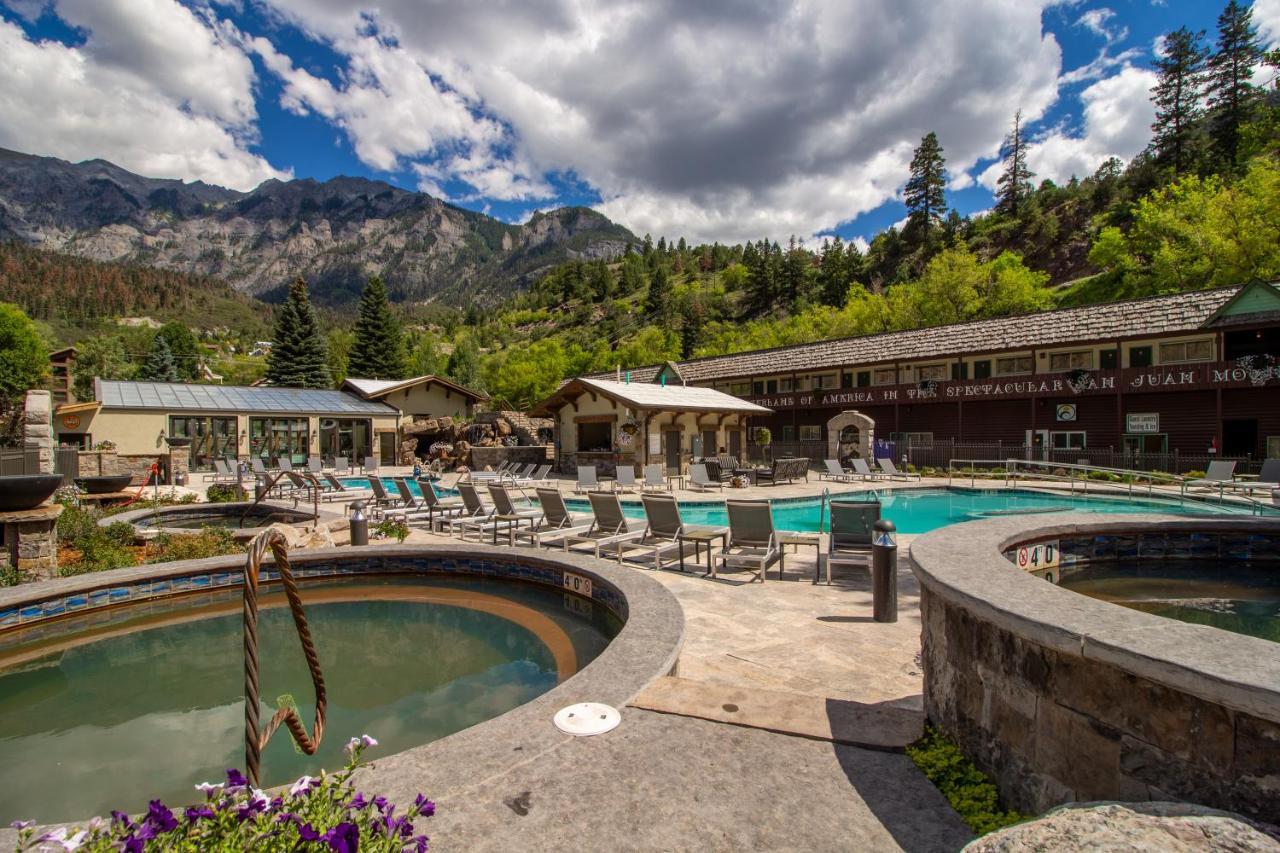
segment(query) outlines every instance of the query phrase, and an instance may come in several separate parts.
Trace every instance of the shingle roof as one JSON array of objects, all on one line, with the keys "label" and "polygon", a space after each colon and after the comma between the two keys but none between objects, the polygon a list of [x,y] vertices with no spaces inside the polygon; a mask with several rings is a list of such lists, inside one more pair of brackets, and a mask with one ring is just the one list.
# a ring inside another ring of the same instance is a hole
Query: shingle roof
[{"label": "shingle roof", "polygon": [[337,390],[303,389],[268,386],[259,387],[97,380],[96,396],[104,408],[155,409],[174,411],[258,412],[287,413],[397,415],[399,410],[380,402],[364,400],[356,395]]},{"label": "shingle roof", "polygon": [[359,378],[347,378],[342,385],[344,389],[349,387],[365,398],[380,396],[390,391],[425,384],[435,383],[477,400],[489,399],[485,393],[468,388],[445,378],[433,375],[424,375],[404,380],[383,380]]},{"label": "shingle roof", "polygon": [[568,398],[585,391],[596,391],[633,408],[668,411],[723,412],[758,414],[769,414],[772,410],[710,388],[678,385],[664,385],[642,382],[625,382],[582,378],[568,381],[554,395],[531,410],[536,414],[553,411],[559,398]]},{"label": "shingle roof", "polygon": [[[984,352],[1037,348],[1080,342],[1197,330],[1241,288],[1221,288],[927,328],[861,336],[679,362],[679,370],[687,382],[705,382],[718,379],[809,371],[842,366],[864,365]],[[637,382],[652,381],[662,364],[630,369],[631,378]]]}]

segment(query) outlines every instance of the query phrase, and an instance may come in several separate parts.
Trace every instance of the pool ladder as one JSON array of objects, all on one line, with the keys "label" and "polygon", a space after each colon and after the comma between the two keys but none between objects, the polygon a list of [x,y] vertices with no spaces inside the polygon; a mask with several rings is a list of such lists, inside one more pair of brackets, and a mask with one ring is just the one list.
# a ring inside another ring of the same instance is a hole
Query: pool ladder
[{"label": "pool ladder", "polygon": [[[262,750],[282,724],[286,726],[294,740],[305,754],[312,755],[317,751],[324,734],[327,703],[325,683],[288,556],[287,540],[279,530],[273,528],[256,535],[249,547],[243,581],[243,613],[246,775],[251,785],[260,785],[260,766]],[[279,572],[302,648],[314,689],[316,707],[312,735],[308,734],[295,707],[279,707],[264,729],[260,729],[260,697],[257,626],[258,622],[258,594],[261,565],[268,548],[273,553],[275,569]]]}]

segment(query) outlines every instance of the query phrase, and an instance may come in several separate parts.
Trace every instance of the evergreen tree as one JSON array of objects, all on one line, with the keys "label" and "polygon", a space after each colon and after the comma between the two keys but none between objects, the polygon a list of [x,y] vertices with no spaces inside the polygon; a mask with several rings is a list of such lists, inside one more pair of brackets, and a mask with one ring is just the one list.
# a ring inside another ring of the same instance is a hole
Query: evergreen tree
[{"label": "evergreen tree", "polygon": [[796,237],[792,235],[789,242],[789,248],[782,260],[780,271],[781,295],[787,306],[793,307],[805,300],[809,293],[808,283],[809,253],[799,246]]},{"label": "evergreen tree", "polygon": [[[819,278],[820,288],[819,296],[823,304],[835,307],[843,307],[847,300],[850,280],[847,268],[844,244],[838,235],[831,241],[824,241],[820,256]],[[857,248],[850,244],[850,249],[855,252]]]},{"label": "evergreen tree", "polygon": [[1186,171],[1193,162],[1194,142],[1201,113],[1201,103],[1205,61],[1210,53],[1201,43],[1205,31],[1193,33],[1185,26],[1165,36],[1164,55],[1157,58],[1155,64],[1159,77],[1152,93],[1156,116],[1152,126],[1153,138],[1151,143],[1158,163],[1172,167],[1176,175]]},{"label": "evergreen tree", "polygon": [[936,134],[932,131],[922,138],[920,145],[915,151],[910,167],[911,175],[904,188],[904,201],[909,213],[909,225],[924,239],[933,227],[941,222],[946,208],[945,199],[945,188],[946,178],[945,161]]},{"label": "evergreen tree", "polygon": [[299,276],[290,286],[289,295],[277,314],[273,345],[267,359],[266,379],[273,385],[308,388],[331,388],[332,381],[329,369],[326,341],[320,330],[317,315],[309,300],[306,282]]},{"label": "evergreen tree", "polygon": [[658,262],[650,278],[649,287],[644,307],[646,314],[650,316],[651,321],[665,325],[669,318],[671,294],[671,286],[667,271],[663,262]]},{"label": "evergreen tree", "polygon": [[354,329],[355,339],[348,355],[347,375],[359,378],[394,379],[405,378],[405,350],[402,331],[392,312],[384,283],[380,277],[374,276],[366,284],[359,303],[359,313]]},{"label": "evergreen tree", "polygon": [[478,386],[480,370],[479,357],[479,351],[471,335],[466,333],[456,344],[448,360],[446,371],[449,377],[461,385],[474,388]]},{"label": "evergreen tree", "polygon": [[157,335],[146,360],[139,370],[137,375],[138,379],[144,381],[173,383],[180,381],[179,373],[176,367],[172,352],[166,338],[161,335]]},{"label": "evergreen tree", "polygon": [[1033,190],[1031,179],[1035,174],[1028,169],[1026,160],[1027,146],[1019,111],[1016,112],[1012,129],[1003,142],[1000,155],[1005,165],[1004,171],[998,179],[996,210],[1017,217],[1022,202]]},{"label": "evergreen tree", "polygon": [[706,319],[705,310],[700,301],[695,300],[684,320],[681,330],[681,359],[691,359],[701,343]]},{"label": "evergreen tree", "polygon": [[1262,61],[1264,55],[1252,19],[1252,8],[1243,6],[1236,0],[1231,0],[1218,18],[1218,35],[1217,50],[1208,61],[1209,129],[1217,161],[1225,171],[1233,171],[1237,167],[1242,127],[1249,119],[1257,103],[1257,91],[1251,81],[1254,67]]},{"label": "evergreen tree", "polygon": [[170,351],[178,379],[173,381],[196,381],[200,378],[199,369],[201,361],[200,349],[194,334],[188,326],[182,323],[174,321],[165,323],[157,332],[157,337],[164,338]]}]

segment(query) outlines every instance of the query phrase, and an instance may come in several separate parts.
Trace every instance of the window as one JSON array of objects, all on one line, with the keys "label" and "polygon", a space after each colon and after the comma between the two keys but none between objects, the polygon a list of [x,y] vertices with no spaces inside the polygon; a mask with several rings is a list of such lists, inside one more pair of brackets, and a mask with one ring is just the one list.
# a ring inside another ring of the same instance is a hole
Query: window
[{"label": "window", "polygon": [[822,437],[822,427],[819,425],[799,425],[799,439],[802,441],[820,441]]},{"label": "window", "polygon": [[1116,369],[1118,366],[1118,350],[1114,349],[1108,349],[1100,352],[1100,361],[1099,365],[1101,369]]},{"label": "window", "polygon": [[778,393],[778,383],[776,379],[771,379],[766,381],[766,393],[771,395]]},{"label": "window", "polygon": [[789,377],[787,378],[778,379],[778,384],[779,392],[784,393],[790,393],[799,389],[796,386],[796,381]]},{"label": "window", "polygon": [[812,390],[830,390],[836,387],[836,374],[824,374],[810,377],[810,386]]},{"label": "window", "polygon": [[342,456],[350,460],[360,460],[372,454],[371,435],[371,425],[367,419],[348,419],[324,418],[320,421],[320,447],[321,453],[331,458]]},{"label": "window", "polygon": [[744,397],[749,396],[751,391],[751,384],[747,382],[741,382],[737,383],[733,383],[730,387],[730,393],[735,396]]},{"label": "window", "polygon": [[986,379],[991,377],[992,365],[991,360],[987,359],[974,361],[974,379]]},{"label": "window", "polygon": [[963,361],[953,362],[951,371],[953,380],[968,380],[968,363]]},{"label": "window", "polygon": [[1143,368],[1151,366],[1152,362],[1152,346],[1141,346],[1139,347],[1132,347],[1129,351],[1129,366],[1132,368]]},{"label": "window", "polygon": [[189,465],[192,470],[210,470],[214,459],[232,458],[237,456],[236,417],[169,416],[169,437],[190,439],[190,456]]},{"label": "window", "polygon": [[1034,368],[1031,356],[1010,356],[996,359],[996,374],[1001,376],[1025,374],[1030,374]]},{"label": "window", "polygon": [[309,455],[309,424],[307,418],[249,418],[250,454],[266,459],[288,457],[292,463],[304,463]]},{"label": "window", "polygon": [[850,373],[843,373],[841,377],[841,389],[849,389],[854,387],[854,375]]},{"label": "window", "polygon": [[1049,353],[1049,370],[1054,371],[1063,371],[1077,369],[1093,369],[1093,350],[1079,350],[1075,351],[1054,353]]},{"label": "window", "polygon": [[879,368],[874,370],[872,376],[872,385],[888,385],[897,383],[897,373],[896,368]]},{"label": "window", "polygon": [[867,387],[871,385],[871,371],[859,371],[856,377],[857,387]]},{"label": "window", "polygon": [[755,395],[761,395],[765,393],[765,385],[763,381],[756,380],[752,384],[752,393]]},{"label": "window", "polygon": [[948,369],[946,364],[938,364],[922,365],[917,368],[917,381],[939,381],[948,379]]},{"label": "window", "polygon": [[608,420],[603,422],[588,422],[578,424],[578,450],[587,452],[594,451],[608,451],[612,449],[613,422]]},{"label": "window", "polygon": [[1213,343],[1211,339],[1160,344],[1159,357],[1161,363],[1171,363],[1205,361],[1213,360]]},{"label": "window", "polygon": [[934,442],[934,436],[932,432],[906,432],[894,434],[892,439],[901,447],[931,447]]},{"label": "window", "polygon": [[785,442],[793,442],[796,438],[796,429],[794,425],[784,425],[781,430],[781,440]]},{"label": "window", "polygon": [[1085,440],[1086,434],[1084,431],[1054,431],[1050,433],[1051,447],[1056,450],[1064,450],[1083,449],[1087,445]]}]

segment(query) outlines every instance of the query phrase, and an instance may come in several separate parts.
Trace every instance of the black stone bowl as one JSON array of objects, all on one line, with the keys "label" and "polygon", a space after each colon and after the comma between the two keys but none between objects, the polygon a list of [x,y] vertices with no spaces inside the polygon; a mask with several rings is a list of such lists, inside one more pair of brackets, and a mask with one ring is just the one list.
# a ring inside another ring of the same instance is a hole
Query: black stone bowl
[{"label": "black stone bowl", "polygon": [[101,494],[120,491],[128,486],[131,480],[131,475],[126,474],[122,475],[113,475],[80,477],[75,479],[75,483],[86,492],[90,494]]},{"label": "black stone bowl", "polygon": [[0,511],[8,512],[34,509],[49,499],[62,483],[62,476],[58,474],[39,474],[35,475],[18,475],[0,476]]}]

